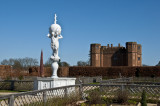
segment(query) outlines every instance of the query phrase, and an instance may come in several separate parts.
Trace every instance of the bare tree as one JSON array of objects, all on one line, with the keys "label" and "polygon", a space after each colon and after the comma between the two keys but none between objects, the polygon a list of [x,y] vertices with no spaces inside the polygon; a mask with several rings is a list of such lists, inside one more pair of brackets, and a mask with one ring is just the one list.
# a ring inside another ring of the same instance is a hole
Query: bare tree
[{"label": "bare tree", "polygon": [[27,68],[33,66],[38,66],[38,60],[36,59],[31,58],[27,57],[26,58],[20,59],[18,60],[23,61],[21,63],[24,68]]},{"label": "bare tree", "polygon": [[65,62],[61,62],[60,61],[59,66],[63,67],[67,67],[70,66],[69,63]]},{"label": "bare tree", "polygon": [[78,61],[77,64],[77,66],[89,66],[89,63],[91,62],[87,61]]},{"label": "bare tree", "polygon": [[5,59],[1,61],[1,65],[9,65],[9,61],[6,59]]},{"label": "bare tree", "polygon": [[[48,59],[45,63],[44,66],[47,67],[51,67],[51,65],[53,61],[49,58]],[[68,63],[64,61],[65,62],[60,62],[57,64],[61,67],[65,67],[66,65],[66,67],[71,65],[68,64],[70,63]]]},{"label": "bare tree", "polygon": [[157,65],[155,66],[160,66],[160,60]]},{"label": "bare tree", "polygon": [[1,65],[9,65],[13,66],[15,61],[15,59],[10,58],[9,60],[5,59],[1,61]]},{"label": "bare tree", "polygon": [[13,65],[13,69],[15,69],[22,70],[23,68],[23,67],[19,61],[17,60],[15,60]]},{"label": "bare tree", "polygon": [[1,61],[1,64],[4,65],[10,65],[14,67],[12,68],[16,68],[23,69],[21,68],[26,69],[27,69],[32,66],[37,66],[38,64],[38,60],[36,59],[31,58],[27,57],[25,58],[20,58],[16,59],[10,58],[9,60],[5,59]]},{"label": "bare tree", "polygon": [[45,63],[44,66],[47,67],[51,67],[52,61],[49,57],[48,59]]}]

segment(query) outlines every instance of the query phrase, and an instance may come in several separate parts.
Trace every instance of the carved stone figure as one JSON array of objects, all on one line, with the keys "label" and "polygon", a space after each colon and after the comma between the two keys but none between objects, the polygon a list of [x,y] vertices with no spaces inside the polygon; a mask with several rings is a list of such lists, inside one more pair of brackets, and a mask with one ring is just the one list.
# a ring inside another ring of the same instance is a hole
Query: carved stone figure
[{"label": "carved stone figure", "polygon": [[57,17],[55,13],[55,18],[54,25],[53,23],[49,29],[49,34],[47,35],[50,39],[51,37],[51,47],[53,51],[51,58],[53,61],[52,65],[51,65],[53,73],[51,77],[54,78],[58,78],[57,73],[58,67],[58,63],[60,59],[60,57],[58,55],[59,43],[59,39],[62,39],[63,38],[61,34],[61,29],[60,25],[56,24],[56,20],[57,22],[56,17]]}]

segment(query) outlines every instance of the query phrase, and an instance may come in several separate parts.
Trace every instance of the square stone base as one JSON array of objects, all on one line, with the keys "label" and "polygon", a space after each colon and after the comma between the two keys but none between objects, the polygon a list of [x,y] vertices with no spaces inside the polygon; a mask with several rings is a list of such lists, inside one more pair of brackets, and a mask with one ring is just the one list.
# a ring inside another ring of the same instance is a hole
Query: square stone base
[{"label": "square stone base", "polygon": [[38,77],[34,79],[34,90],[40,90],[45,89],[58,87],[71,85],[75,85],[75,82],[76,78],[63,78],[65,77],[61,78],[63,77],[57,78],[52,78],[48,77],[46,78]]}]

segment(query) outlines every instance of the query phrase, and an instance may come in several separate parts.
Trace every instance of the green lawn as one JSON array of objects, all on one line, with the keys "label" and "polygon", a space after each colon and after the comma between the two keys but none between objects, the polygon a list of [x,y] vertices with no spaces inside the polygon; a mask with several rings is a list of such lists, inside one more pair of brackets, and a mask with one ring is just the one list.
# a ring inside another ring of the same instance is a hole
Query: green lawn
[{"label": "green lawn", "polygon": [[9,90],[0,90],[0,94],[2,92],[10,93],[15,92],[19,93],[20,92],[27,92],[29,90],[21,90],[17,91]]}]

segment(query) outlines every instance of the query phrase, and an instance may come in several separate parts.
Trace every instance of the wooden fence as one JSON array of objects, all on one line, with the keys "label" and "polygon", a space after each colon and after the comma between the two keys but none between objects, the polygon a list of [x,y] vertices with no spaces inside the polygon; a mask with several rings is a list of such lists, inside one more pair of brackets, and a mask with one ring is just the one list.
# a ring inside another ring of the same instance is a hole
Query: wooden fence
[{"label": "wooden fence", "polygon": [[[141,95],[143,90],[145,90],[146,91],[147,99],[159,101],[160,99],[160,83],[158,82],[143,82],[137,81],[139,82],[134,82],[134,78],[130,77],[131,78],[123,78],[113,79],[105,81],[101,81],[101,83],[99,84],[79,84],[75,85],[67,86],[60,87],[47,89],[41,90],[32,91],[15,94],[3,96],[0,96],[0,106],[19,106],[24,105],[29,106],[27,105],[32,105],[36,106],[43,105],[48,101],[51,99],[55,98],[59,98],[63,99],[63,98],[68,96],[71,94],[78,94],[82,99],[86,99],[88,96],[90,92],[94,92],[97,91],[104,96],[108,98],[116,98],[119,92],[125,91],[129,95],[129,99],[141,99]],[[12,85],[15,85],[10,87],[13,89],[12,87],[15,87],[16,83],[21,84],[25,87],[27,87],[27,85],[23,85],[23,83],[22,82],[17,82],[15,81],[14,83],[9,82],[11,86]],[[33,86],[32,82],[27,81],[27,83],[31,83]]]},{"label": "wooden fence", "polygon": [[143,90],[145,90],[147,94],[147,99],[154,100],[160,100],[160,85],[146,85],[124,84],[112,84],[108,85],[94,84],[80,84],[76,85],[68,86],[54,88],[46,89],[42,90],[32,91],[21,93],[11,95],[1,96],[0,97],[0,105],[3,106],[10,106],[29,105],[38,105],[36,106],[43,104],[49,100],[50,99],[57,97],[63,98],[72,93],[75,93],[79,95],[84,99],[88,96],[89,92],[92,92],[97,91],[102,92],[102,95],[107,97],[108,98],[116,98],[118,92],[123,91],[127,91],[130,99],[141,99],[141,95]]},{"label": "wooden fence", "polygon": [[87,93],[95,90],[98,91],[103,92],[103,96],[105,96],[109,98],[116,98],[117,94],[122,91],[126,91],[128,93],[129,97],[129,98],[133,99],[131,98],[140,99],[141,97],[142,91],[145,90],[147,94],[147,99],[156,100],[160,100],[160,85],[141,85],[129,84],[131,85],[123,84],[118,84],[104,85],[100,85],[94,84],[96,85],[90,84],[81,85],[83,86],[83,94],[85,98],[88,94]]},{"label": "wooden fence", "polygon": [[4,96],[0,96],[0,106],[23,106],[27,105],[26,106],[30,105],[33,106],[37,106],[45,104],[49,99],[56,98],[54,97],[61,98],[66,97],[71,94],[74,93],[81,95],[80,93],[81,91],[80,92],[81,88],[80,85],[70,85],[72,86],[68,86],[53,88],[41,90],[32,91],[20,93],[9,95]]}]

